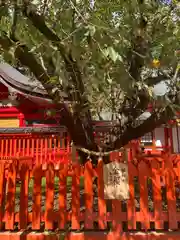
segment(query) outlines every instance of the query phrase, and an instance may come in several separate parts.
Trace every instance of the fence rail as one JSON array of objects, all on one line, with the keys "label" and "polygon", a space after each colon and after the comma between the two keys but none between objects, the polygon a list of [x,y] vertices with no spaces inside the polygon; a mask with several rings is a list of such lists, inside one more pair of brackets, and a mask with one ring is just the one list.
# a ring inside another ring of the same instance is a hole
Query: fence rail
[{"label": "fence rail", "polygon": [[83,167],[76,163],[69,168],[68,165],[39,164],[34,166],[33,169],[24,163],[20,164],[17,160],[13,163],[9,163],[7,177],[4,176],[7,168],[3,162],[0,163],[0,230],[26,230],[29,228],[33,230],[52,230],[56,229],[65,230],[106,230],[111,229],[117,232],[135,230],[162,230],[166,229],[179,230],[180,214],[180,158],[173,162],[169,154],[164,154],[164,156],[143,158],[140,162],[128,161],[129,173],[130,199],[126,201],[112,200],[104,200],[103,183],[103,165],[102,161],[98,162],[98,167],[94,168],[89,160]]}]

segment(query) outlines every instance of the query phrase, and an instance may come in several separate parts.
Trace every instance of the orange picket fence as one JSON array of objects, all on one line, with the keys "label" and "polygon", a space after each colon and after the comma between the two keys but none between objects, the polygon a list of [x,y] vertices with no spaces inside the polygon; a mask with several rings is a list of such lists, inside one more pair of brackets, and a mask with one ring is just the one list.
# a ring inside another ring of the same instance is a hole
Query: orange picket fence
[{"label": "orange picket fence", "polygon": [[29,134],[16,134],[14,135],[10,134],[6,134],[0,135],[0,160],[7,158],[13,158],[17,156],[22,157],[28,156],[32,158],[34,164],[42,164],[50,162],[58,163],[67,163],[71,156],[71,151],[70,140],[65,131],[59,133],[54,135],[42,134],[33,135]]},{"label": "orange picket fence", "polygon": [[[145,239],[167,239],[176,240],[180,238],[180,233],[176,232],[180,229],[180,160],[178,157],[172,161],[171,156],[167,154],[156,157],[150,156],[135,160],[129,159],[128,165],[129,175],[130,199],[126,201],[112,200],[104,200],[103,165],[101,160],[95,169],[89,160],[84,167],[76,163],[71,165],[63,164],[38,164],[34,166],[27,165],[24,161],[5,162],[1,160],[0,167],[0,239],[4,240],[11,239],[41,239],[64,239],[58,237],[61,231],[66,232],[65,239],[90,239],[122,239],[126,240]],[[58,234],[50,235],[41,234],[33,235],[33,231],[46,231]],[[17,233],[15,232],[9,234],[8,230],[13,231],[21,231]],[[7,178],[4,176],[7,170]],[[141,235],[137,231],[142,231]],[[156,230],[156,234],[152,233]]]},{"label": "orange picket fence", "polygon": [[[12,160],[17,158],[27,158],[31,159],[33,164],[43,164],[52,162],[56,164],[69,164],[72,162],[72,158],[75,157],[72,153],[71,141],[66,131],[61,130],[61,131],[55,134],[30,134],[26,133],[16,134],[0,134],[0,160],[10,159]],[[96,141],[98,142],[102,141],[106,141],[108,137],[108,132],[103,132],[101,128],[101,131],[97,131],[96,136]],[[164,151],[169,151],[167,147],[159,149],[158,147],[153,149],[153,151],[148,151],[150,150],[145,149],[145,153],[148,155],[153,153],[161,156],[162,149]],[[129,144],[134,156],[139,148],[139,141],[134,141]],[[120,152],[118,158],[121,156]]]}]

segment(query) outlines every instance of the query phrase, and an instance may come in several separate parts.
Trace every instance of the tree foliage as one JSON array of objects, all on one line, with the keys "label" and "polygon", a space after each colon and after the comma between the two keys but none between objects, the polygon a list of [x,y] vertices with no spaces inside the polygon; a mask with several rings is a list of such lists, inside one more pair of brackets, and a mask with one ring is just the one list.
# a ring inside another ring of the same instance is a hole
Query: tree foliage
[{"label": "tree foliage", "polygon": [[[180,53],[179,49],[180,35],[179,20],[180,7],[178,1],[138,0],[128,0],[124,1],[114,0],[93,1],[79,0],[7,0],[1,1],[0,12],[0,44],[1,58],[16,67],[22,66],[26,74],[36,77],[46,90],[49,96],[57,105],[57,111],[61,111],[61,123],[66,126],[75,144],[79,147],[94,151],[99,151],[99,147],[105,151],[119,149],[133,139],[138,138],[171,119],[177,111],[180,103],[179,66]],[[92,121],[95,117],[103,118],[103,112],[111,112],[113,123],[110,133],[113,137],[104,146],[97,146],[94,140]],[[153,91],[153,86],[162,81],[167,81],[169,90],[164,96],[156,96]],[[137,124],[138,117],[149,108],[150,104],[153,108],[151,116],[142,123]],[[67,104],[61,96],[62,90],[66,93],[72,106]],[[81,156],[85,159],[87,154],[81,151]]]}]

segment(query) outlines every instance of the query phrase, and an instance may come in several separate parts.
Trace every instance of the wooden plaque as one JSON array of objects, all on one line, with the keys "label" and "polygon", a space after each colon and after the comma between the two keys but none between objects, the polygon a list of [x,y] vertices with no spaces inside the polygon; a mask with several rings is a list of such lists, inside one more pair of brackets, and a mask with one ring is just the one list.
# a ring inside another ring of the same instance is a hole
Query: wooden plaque
[{"label": "wooden plaque", "polygon": [[104,187],[104,198],[106,199],[110,199],[125,200],[129,199],[129,190],[128,171],[128,165],[124,163],[115,162],[111,162],[103,167]]}]

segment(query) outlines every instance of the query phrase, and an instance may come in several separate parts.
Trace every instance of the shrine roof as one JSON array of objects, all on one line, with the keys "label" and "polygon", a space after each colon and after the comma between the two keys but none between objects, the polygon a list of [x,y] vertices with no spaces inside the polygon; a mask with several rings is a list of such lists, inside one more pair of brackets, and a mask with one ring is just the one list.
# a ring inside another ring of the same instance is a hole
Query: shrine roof
[{"label": "shrine roof", "polygon": [[[7,87],[10,92],[16,92],[22,95],[26,95],[30,100],[37,102],[41,100],[49,102],[51,102],[51,100],[48,96],[47,92],[39,81],[35,79],[33,79],[22,74],[17,70],[8,64],[6,63],[0,63],[0,82]],[[66,94],[62,92],[62,97],[67,98]]]}]

